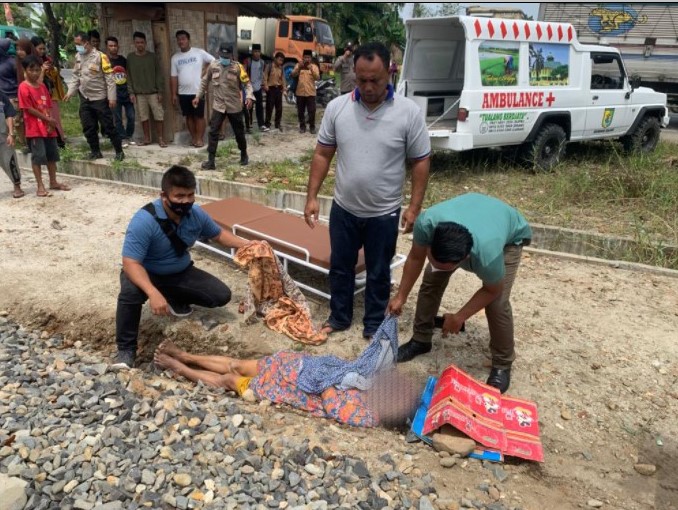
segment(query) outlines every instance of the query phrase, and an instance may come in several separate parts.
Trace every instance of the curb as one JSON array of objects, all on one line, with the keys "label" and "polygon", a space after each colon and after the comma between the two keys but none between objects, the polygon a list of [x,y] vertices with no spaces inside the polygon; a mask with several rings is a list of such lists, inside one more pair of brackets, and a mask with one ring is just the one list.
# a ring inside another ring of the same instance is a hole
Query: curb
[{"label": "curb", "polygon": [[[645,272],[667,276],[678,277],[678,270],[619,260],[621,254],[631,251],[639,245],[633,238],[609,236],[599,233],[532,223],[533,237],[531,246],[526,248],[527,252],[542,255],[547,255],[569,260]],[[261,186],[196,176],[197,184],[196,195],[202,199],[212,201],[219,200],[226,197],[238,197],[259,204],[279,209],[290,209],[303,212],[306,199],[306,193],[284,190],[270,190]],[[60,175],[105,184],[128,186],[137,189],[158,192],[164,171],[141,168],[133,168],[117,170],[108,164],[75,160],[60,163]],[[320,216],[329,217],[333,197],[319,196]],[[30,170],[30,155],[17,154],[19,165],[22,170]],[[658,247],[669,256],[675,256],[678,252],[678,246],[665,245]]]}]

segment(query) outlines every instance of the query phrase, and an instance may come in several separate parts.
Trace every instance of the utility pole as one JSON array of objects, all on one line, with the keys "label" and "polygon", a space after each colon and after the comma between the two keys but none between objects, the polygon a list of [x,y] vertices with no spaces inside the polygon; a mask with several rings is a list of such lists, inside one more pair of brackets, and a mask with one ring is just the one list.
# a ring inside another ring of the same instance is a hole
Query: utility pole
[{"label": "utility pole", "polygon": [[316,2],[316,12],[315,16],[319,18],[322,18],[323,16],[323,12],[322,3],[318,2],[317,4]]}]

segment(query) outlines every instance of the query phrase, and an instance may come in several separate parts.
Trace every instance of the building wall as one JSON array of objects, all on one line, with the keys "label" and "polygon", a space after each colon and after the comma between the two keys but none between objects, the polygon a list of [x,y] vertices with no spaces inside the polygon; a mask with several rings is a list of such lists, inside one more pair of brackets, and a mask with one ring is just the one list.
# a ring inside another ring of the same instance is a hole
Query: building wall
[{"label": "building wall", "polygon": [[[169,58],[177,51],[175,32],[182,28],[190,33],[192,46],[206,48],[206,24],[215,22],[233,24],[237,22],[238,10],[237,6],[226,3],[188,3],[176,4],[172,3],[160,4],[140,4],[103,4],[100,25],[103,51],[105,44],[105,37],[112,35],[119,39],[120,54],[125,56],[134,50],[132,35],[138,29],[146,34],[148,50],[158,53],[167,86],[163,99],[163,104],[165,111],[165,134],[167,140],[178,139],[175,134],[186,130],[185,123],[178,107],[172,106],[169,90],[170,74]],[[137,121],[134,138],[142,137],[141,127]],[[164,32],[162,41],[154,41],[154,34]],[[164,30],[158,30],[157,24],[164,24]],[[211,111],[209,97],[207,116]]]}]

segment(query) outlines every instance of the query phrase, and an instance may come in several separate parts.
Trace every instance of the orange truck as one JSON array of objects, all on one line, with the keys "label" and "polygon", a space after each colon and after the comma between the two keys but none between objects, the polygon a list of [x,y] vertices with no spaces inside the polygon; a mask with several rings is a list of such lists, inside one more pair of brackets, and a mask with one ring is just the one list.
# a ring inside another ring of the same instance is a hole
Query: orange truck
[{"label": "orange truck", "polygon": [[241,59],[250,55],[253,44],[260,44],[262,49],[262,56],[266,59],[272,59],[276,52],[282,52],[285,57],[284,71],[287,79],[295,65],[302,60],[304,50],[309,49],[313,51],[322,72],[330,72],[336,51],[331,29],[326,20],[312,16],[290,15],[283,18],[263,18],[240,16],[237,20],[237,44],[238,54]]}]

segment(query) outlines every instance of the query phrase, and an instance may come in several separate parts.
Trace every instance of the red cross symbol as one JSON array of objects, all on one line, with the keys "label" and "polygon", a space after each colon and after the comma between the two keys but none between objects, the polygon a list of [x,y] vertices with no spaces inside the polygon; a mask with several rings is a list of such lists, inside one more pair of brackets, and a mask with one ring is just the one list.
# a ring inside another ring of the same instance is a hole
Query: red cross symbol
[{"label": "red cross symbol", "polygon": [[551,107],[556,98],[553,96],[552,92],[549,92],[549,94],[546,98],[545,100],[548,104],[549,107]]}]

